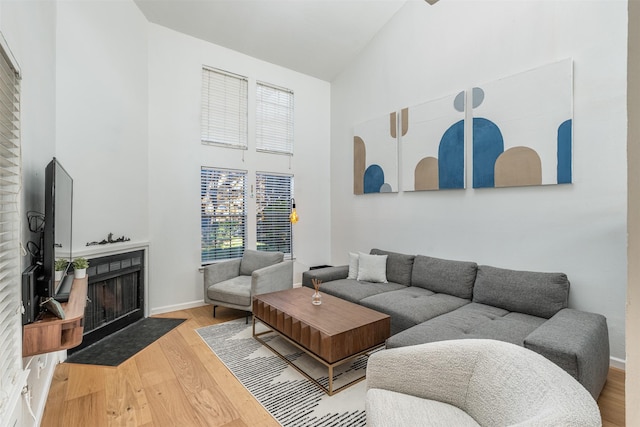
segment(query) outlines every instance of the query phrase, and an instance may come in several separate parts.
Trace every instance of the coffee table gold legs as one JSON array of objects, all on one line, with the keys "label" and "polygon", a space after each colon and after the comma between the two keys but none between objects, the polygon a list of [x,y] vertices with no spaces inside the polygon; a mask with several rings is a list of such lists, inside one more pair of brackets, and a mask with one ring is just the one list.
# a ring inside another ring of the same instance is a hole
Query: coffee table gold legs
[{"label": "coffee table gold legs", "polygon": [[[365,379],[365,375],[354,380],[336,389],[333,386],[333,376],[334,368],[350,361],[360,356],[365,355],[380,347],[384,346],[384,344],[370,348],[334,363],[328,363],[288,337],[276,330],[261,320],[253,316],[252,332],[255,339],[262,344],[308,379],[315,384],[326,393],[331,396]],[[316,360],[328,369],[328,387],[326,387],[301,369],[261,338],[261,335],[274,333],[280,336],[299,349]],[[269,328],[267,331],[256,333],[256,321],[259,321]]]}]

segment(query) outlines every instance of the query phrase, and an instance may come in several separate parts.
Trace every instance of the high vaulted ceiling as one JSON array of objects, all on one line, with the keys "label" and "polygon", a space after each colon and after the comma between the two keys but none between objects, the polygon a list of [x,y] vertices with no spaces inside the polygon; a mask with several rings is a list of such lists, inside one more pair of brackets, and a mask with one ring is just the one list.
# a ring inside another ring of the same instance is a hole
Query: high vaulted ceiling
[{"label": "high vaulted ceiling", "polygon": [[376,34],[408,0],[134,0],[147,19],[151,22],[284,67],[328,81],[332,80],[368,43]]}]

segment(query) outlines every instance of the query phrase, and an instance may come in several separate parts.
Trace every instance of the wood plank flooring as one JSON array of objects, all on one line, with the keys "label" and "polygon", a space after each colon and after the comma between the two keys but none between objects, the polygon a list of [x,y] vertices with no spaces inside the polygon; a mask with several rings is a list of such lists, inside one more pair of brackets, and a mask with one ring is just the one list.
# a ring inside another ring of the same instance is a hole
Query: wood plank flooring
[{"label": "wood plank flooring", "polygon": [[[219,307],[214,320],[211,305],[163,314],[157,317],[186,318],[185,322],[119,366],[109,367],[63,363],[56,367],[41,425],[45,427],[157,426],[266,427],[280,426],[270,415],[233,376],[200,338],[195,329],[245,316],[242,312]],[[609,372],[608,381],[598,401],[602,415],[604,427],[624,427],[624,372],[613,368]]]}]

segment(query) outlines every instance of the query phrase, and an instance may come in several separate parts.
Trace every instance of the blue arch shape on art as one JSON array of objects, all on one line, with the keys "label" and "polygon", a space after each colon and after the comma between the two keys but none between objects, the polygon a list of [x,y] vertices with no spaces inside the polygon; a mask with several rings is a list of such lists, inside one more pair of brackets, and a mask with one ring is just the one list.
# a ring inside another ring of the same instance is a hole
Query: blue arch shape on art
[{"label": "blue arch shape on art", "polygon": [[380,166],[376,164],[371,164],[366,170],[364,174],[364,193],[379,193],[381,188],[384,183],[384,171]]},{"label": "blue arch shape on art", "polygon": [[439,189],[459,189],[464,188],[464,121],[460,120],[449,127],[442,136],[439,147],[438,156],[438,161]]},{"label": "blue arch shape on art", "polygon": [[572,183],[572,120],[570,119],[565,121],[558,127],[557,146],[557,180],[558,184]]},{"label": "blue arch shape on art", "polygon": [[494,123],[489,120],[482,118],[473,118],[473,188],[495,187],[495,182],[494,177],[496,160],[504,152],[504,141],[499,127]]}]

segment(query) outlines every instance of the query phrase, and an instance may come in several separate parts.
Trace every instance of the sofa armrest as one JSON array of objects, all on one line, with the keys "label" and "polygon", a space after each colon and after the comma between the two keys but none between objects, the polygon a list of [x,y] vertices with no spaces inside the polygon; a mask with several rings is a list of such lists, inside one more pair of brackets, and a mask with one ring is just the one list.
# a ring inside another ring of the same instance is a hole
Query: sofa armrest
[{"label": "sofa armrest", "polygon": [[255,295],[289,289],[293,288],[293,261],[285,261],[269,266],[252,271],[251,286],[251,295]]},{"label": "sofa armrest", "polygon": [[235,259],[211,264],[204,267],[204,284],[205,302],[206,300],[207,289],[212,285],[239,276],[241,259]]},{"label": "sofa armrest", "polygon": [[610,361],[608,330],[605,316],[601,315],[567,308],[561,310],[525,338],[524,343],[525,347],[542,355],[564,369],[576,379],[597,399],[606,381]]},{"label": "sofa armrest", "polygon": [[302,281],[302,285],[308,287],[313,288],[312,279],[320,279],[323,283],[335,280],[344,279],[348,277],[349,265],[344,265],[342,266],[320,268],[320,269],[309,270],[303,273]]}]

